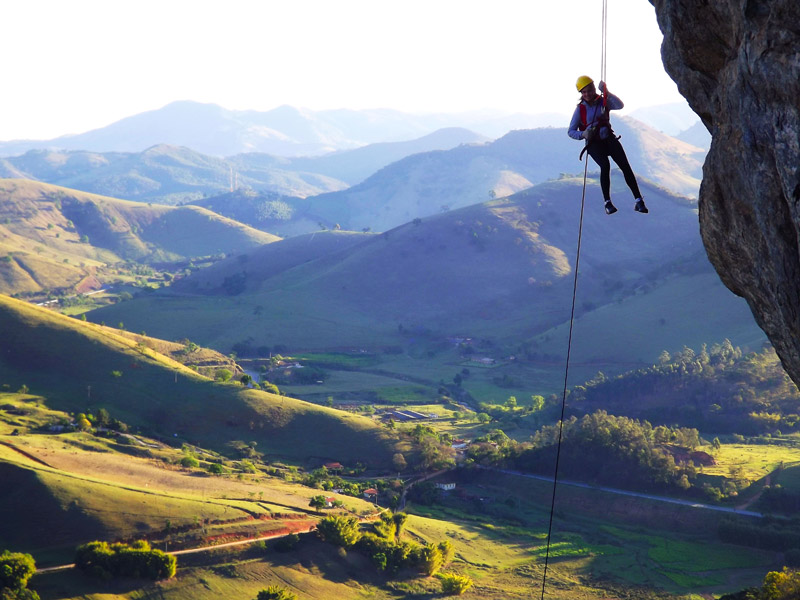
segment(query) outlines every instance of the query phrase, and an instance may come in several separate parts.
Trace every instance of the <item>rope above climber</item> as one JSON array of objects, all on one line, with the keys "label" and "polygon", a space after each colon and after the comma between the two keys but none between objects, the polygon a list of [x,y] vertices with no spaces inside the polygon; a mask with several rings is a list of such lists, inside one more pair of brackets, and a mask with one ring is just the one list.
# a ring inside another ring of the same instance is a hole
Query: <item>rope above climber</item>
[{"label": "rope above climber", "polygon": [[599,86],[602,95],[597,94],[593,79],[583,74],[577,79],[576,88],[581,94],[581,100],[576,107],[569,126],[568,135],[575,140],[585,140],[585,146],[581,154],[581,160],[584,152],[588,153],[600,168],[600,182],[605,204],[605,212],[610,215],[618,211],[611,200],[610,189],[610,157],[619,166],[635,199],[634,210],[641,213],[649,213],[640,192],[637,181],[618,136],[615,136],[610,123],[609,112],[623,108],[624,104],[617,96],[608,92],[604,81],[600,81]]}]

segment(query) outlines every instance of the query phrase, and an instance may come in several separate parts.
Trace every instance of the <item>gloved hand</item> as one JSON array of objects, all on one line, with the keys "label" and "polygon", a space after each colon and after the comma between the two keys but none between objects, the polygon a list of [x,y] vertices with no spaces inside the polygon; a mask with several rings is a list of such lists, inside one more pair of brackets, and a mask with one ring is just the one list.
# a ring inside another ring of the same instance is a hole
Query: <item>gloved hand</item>
[{"label": "gloved hand", "polygon": [[602,94],[606,92],[606,85],[604,81],[600,81],[598,87]]},{"label": "gloved hand", "polygon": [[591,126],[582,132],[581,137],[587,141],[591,141],[594,137],[596,133],[596,128],[595,126]]}]

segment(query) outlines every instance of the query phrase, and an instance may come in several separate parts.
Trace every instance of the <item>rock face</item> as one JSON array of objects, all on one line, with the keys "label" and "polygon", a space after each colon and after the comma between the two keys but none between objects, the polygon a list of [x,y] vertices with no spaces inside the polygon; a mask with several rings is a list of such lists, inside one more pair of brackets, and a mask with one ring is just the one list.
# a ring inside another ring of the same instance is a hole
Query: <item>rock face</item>
[{"label": "rock face", "polygon": [[757,321],[774,345],[789,375],[800,386],[800,152],[800,0],[650,0],[656,9],[659,25],[664,35],[662,56],[667,71],[714,138],[704,166],[699,200],[701,233],[709,258],[727,287],[746,299]]}]

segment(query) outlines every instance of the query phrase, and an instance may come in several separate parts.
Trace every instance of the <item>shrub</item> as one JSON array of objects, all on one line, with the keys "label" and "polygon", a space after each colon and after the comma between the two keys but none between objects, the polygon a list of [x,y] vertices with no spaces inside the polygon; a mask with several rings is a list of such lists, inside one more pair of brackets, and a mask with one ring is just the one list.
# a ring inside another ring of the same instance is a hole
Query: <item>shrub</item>
[{"label": "shrub", "polygon": [[446,595],[460,595],[464,593],[474,584],[470,577],[451,574],[440,574],[439,576],[442,586],[442,592]]},{"label": "shrub", "polygon": [[323,540],[338,546],[347,548],[351,547],[359,541],[361,534],[357,518],[353,517],[335,516],[330,516],[321,520],[317,526],[317,532]]},{"label": "shrub", "polygon": [[290,592],[284,588],[277,586],[272,586],[260,591],[255,600],[296,600],[296,596],[294,593]]},{"label": "shrub", "polygon": [[12,590],[17,590],[25,588],[30,577],[35,573],[36,569],[34,560],[30,554],[14,553],[4,550],[0,556],[0,588],[8,588]]},{"label": "shrub", "polygon": [[189,468],[195,468],[199,466],[199,461],[195,457],[190,455],[186,455],[181,459],[180,463],[182,467]]},{"label": "shrub", "polygon": [[130,544],[117,543],[110,545],[105,542],[95,541],[79,546],[76,550],[75,567],[88,575],[108,579],[115,577],[130,577],[155,580],[168,579],[175,575],[176,568],[176,560],[174,556],[166,554],[160,550],[152,549],[146,541],[137,541]]}]

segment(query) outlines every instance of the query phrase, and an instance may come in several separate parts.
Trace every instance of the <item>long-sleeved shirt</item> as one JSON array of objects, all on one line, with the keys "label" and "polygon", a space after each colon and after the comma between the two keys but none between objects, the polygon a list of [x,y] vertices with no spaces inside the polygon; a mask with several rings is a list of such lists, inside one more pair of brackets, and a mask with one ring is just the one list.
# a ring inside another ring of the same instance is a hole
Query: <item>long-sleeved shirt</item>
[{"label": "long-sleeved shirt", "polygon": [[[568,131],[568,135],[572,138],[578,140],[582,139],[582,131],[588,127],[596,126],[600,123],[597,133],[600,139],[607,139],[611,133],[610,126],[603,124],[603,102],[602,97],[598,95],[594,102],[590,102],[582,100],[576,107],[571,120]],[[624,104],[618,97],[610,93],[606,93],[606,107],[609,111],[623,108]],[[586,126],[582,123],[581,116],[581,105],[584,105],[586,109]]]}]

